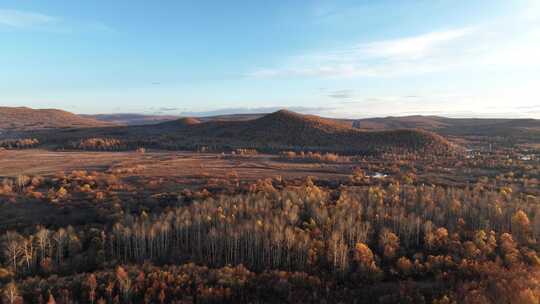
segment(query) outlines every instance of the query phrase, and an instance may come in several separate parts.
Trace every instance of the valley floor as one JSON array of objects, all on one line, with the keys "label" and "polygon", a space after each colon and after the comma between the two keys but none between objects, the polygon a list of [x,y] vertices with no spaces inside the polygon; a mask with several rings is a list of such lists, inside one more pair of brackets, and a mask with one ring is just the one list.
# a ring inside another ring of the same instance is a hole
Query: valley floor
[{"label": "valley floor", "polygon": [[352,173],[353,164],[345,163],[328,164],[284,161],[279,156],[262,154],[245,156],[225,154],[187,152],[169,151],[155,151],[142,154],[133,151],[123,152],[85,152],[81,151],[69,152],[61,152],[37,149],[27,150],[8,150],[0,152],[0,177],[15,177],[19,175],[51,175],[60,171],[69,172],[74,170],[105,171],[113,167],[132,168],[144,165],[144,169],[136,175],[147,177],[166,177],[179,179],[196,180],[203,178],[228,178],[232,171],[236,173],[240,179],[253,181],[257,179],[280,176],[287,178],[299,178],[307,176],[330,179],[345,178]]}]

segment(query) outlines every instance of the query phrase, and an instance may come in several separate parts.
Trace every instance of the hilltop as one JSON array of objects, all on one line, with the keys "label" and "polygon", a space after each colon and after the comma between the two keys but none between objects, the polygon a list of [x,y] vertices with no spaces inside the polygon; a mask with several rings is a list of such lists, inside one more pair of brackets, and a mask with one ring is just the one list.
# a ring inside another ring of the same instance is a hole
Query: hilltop
[{"label": "hilltop", "polygon": [[285,110],[281,110],[252,120],[233,123],[229,121],[229,128],[224,128],[225,132],[218,133],[215,137],[231,137],[254,145],[277,149],[298,148],[309,150],[334,151],[357,153],[392,150],[397,149],[416,151],[426,149],[438,149],[449,146],[448,142],[434,133],[416,130],[396,130],[374,131],[364,131],[353,128],[346,123],[313,115],[304,115]]},{"label": "hilltop", "polygon": [[169,124],[173,126],[186,126],[186,127],[194,125],[201,123],[202,122],[198,119],[193,117],[184,117],[175,120],[163,123],[163,125],[167,125]]},{"label": "hilltop", "polygon": [[70,128],[84,128],[110,126],[115,124],[100,121],[92,118],[84,117],[65,111],[56,109],[33,109],[25,107],[0,107],[0,131],[8,132],[11,131],[23,131],[47,129]]}]

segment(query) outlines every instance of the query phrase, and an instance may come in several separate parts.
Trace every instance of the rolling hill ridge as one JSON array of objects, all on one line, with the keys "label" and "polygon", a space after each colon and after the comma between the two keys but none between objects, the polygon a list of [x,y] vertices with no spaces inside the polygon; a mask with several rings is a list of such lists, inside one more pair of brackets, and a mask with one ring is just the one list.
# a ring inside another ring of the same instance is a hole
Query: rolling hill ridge
[{"label": "rolling hill ridge", "polygon": [[83,117],[66,111],[54,109],[33,109],[25,107],[0,107],[0,131],[6,132],[15,131],[25,131],[45,129],[72,128],[83,128],[96,127],[113,126],[113,123],[101,121],[91,118]]},{"label": "rolling hill ridge", "polygon": [[353,127],[366,130],[410,129],[417,128],[435,132],[442,135],[449,136],[474,136],[495,138],[499,137],[515,140],[540,142],[540,120],[534,119],[500,119],[478,118],[449,118],[437,116],[406,116],[402,117],[390,117],[361,119],[354,122]]},{"label": "rolling hill ridge", "polygon": [[345,123],[312,115],[303,115],[285,110],[281,110],[255,119],[234,121],[218,120],[201,121],[195,118],[184,118],[154,125],[140,126],[126,126],[88,129],[66,132],[58,132],[38,135],[45,139],[50,136],[57,143],[75,141],[81,138],[99,137],[120,139],[128,146],[144,146],[171,149],[196,149],[203,147],[218,151],[242,148],[251,148],[264,151],[301,150],[323,151],[347,153],[370,153],[399,150],[404,151],[446,151],[453,146],[441,136],[430,132],[419,130],[398,130],[366,131],[353,128]]},{"label": "rolling hill ridge", "polygon": [[152,115],[129,113],[120,113],[116,114],[81,114],[80,116],[105,122],[120,125],[145,125],[162,123],[163,122],[175,120],[179,118],[178,116],[168,115]]}]

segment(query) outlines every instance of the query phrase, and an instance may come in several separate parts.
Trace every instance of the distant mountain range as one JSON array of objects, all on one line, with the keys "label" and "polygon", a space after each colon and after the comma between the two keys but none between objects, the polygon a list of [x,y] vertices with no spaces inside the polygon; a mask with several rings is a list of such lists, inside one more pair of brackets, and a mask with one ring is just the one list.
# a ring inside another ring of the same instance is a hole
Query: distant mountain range
[{"label": "distant mountain range", "polygon": [[515,139],[524,139],[540,141],[540,120],[532,119],[507,119],[463,118],[450,118],[435,116],[406,116],[404,117],[370,118],[357,120],[353,123],[353,127],[368,130],[381,130],[417,128],[432,131],[442,135],[455,136],[473,136],[496,137],[503,137]]},{"label": "distant mountain range", "polygon": [[[417,115],[413,116],[391,117],[356,119],[336,119],[326,118],[326,120],[365,130],[421,129],[448,136],[471,136],[494,137],[505,137],[517,140],[525,140],[540,141],[540,120],[532,119],[500,119],[478,118],[451,118],[436,116],[426,116]],[[174,116],[135,115],[131,114],[118,114],[119,119],[115,120],[106,115],[95,115],[90,117],[106,122],[113,123],[120,123],[126,125],[138,125],[163,122],[174,120],[179,118]],[[268,113],[262,113],[258,114],[235,114],[196,118],[201,122],[214,121],[243,121],[254,120],[262,117]]]},{"label": "distant mountain range", "polygon": [[460,119],[435,116],[413,116],[358,119],[336,119],[324,118],[312,115],[304,115],[284,110],[269,114],[243,114],[193,118],[185,117],[132,114],[77,115],[64,111],[52,109],[44,110],[36,110],[28,108],[16,108],[0,107],[0,133],[31,132],[37,136],[47,137],[58,144],[90,137],[109,137],[120,138],[127,141],[153,142],[153,145],[170,148],[191,148],[201,146],[230,147],[250,147],[283,149],[295,147],[324,150],[358,151],[409,147],[416,150],[432,145],[441,147],[447,144],[442,138],[434,133],[448,137],[466,137],[471,138],[482,137],[503,140],[540,142],[540,120],[530,119]]},{"label": "distant mountain range", "polygon": [[[366,131],[353,128],[350,122],[323,118],[312,115],[304,115],[284,110],[256,117],[236,116],[205,118],[183,118],[155,124],[135,126],[117,125],[97,126],[89,128],[61,128],[44,130],[40,128],[32,131],[27,131],[19,135],[39,139],[43,146],[54,148],[71,147],[82,139],[93,138],[112,138],[120,140],[122,147],[136,147],[140,146],[169,149],[197,149],[204,147],[214,151],[231,150],[239,148],[251,148],[264,151],[303,150],[349,153],[374,153],[388,151],[447,151],[453,146],[442,137],[434,133],[420,130],[394,130]],[[102,123],[113,124],[108,121]],[[85,117],[84,119],[96,119]]]},{"label": "distant mountain range", "polygon": [[101,114],[87,115],[81,114],[80,116],[105,122],[120,125],[142,125],[155,124],[167,121],[175,120],[181,117],[178,116],[168,115],[150,115],[138,114],[122,113],[117,114]]},{"label": "distant mountain range", "polygon": [[[491,136],[495,135],[506,136],[522,132],[535,132],[540,131],[540,120],[532,119],[501,119],[479,118],[450,118],[438,116],[427,116],[416,115],[412,116],[390,117],[358,119],[340,119],[326,118],[326,120],[348,125],[358,129],[373,130],[414,129],[422,129],[450,135],[478,135]],[[144,115],[140,114],[103,114],[101,115],[83,115],[86,117],[110,123],[126,125],[139,125],[154,124],[179,119],[179,116]],[[200,122],[214,121],[242,121],[253,120],[261,117],[269,113],[259,113],[257,114],[234,114],[204,117],[196,117]]]},{"label": "distant mountain range", "polygon": [[[163,115],[137,114],[122,113],[117,114],[103,114],[81,115],[81,116],[119,125],[144,125],[161,123],[178,119],[185,116]],[[256,119],[270,113],[257,113],[251,114],[230,114],[210,116],[196,117],[200,122],[215,121],[244,121]],[[329,120],[341,121],[352,126],[355,120],[351,119],[336,119],[326,118]]]}]

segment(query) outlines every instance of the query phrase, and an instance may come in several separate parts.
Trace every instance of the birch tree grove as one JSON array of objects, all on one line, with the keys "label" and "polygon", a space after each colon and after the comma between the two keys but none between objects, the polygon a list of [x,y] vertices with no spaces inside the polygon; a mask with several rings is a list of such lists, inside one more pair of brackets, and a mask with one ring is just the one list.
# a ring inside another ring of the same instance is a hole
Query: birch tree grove
[{"label": "birch tree grove", "polygon": [[[276,190],[271,183],[264,184],[264,189],[238,194],[202,198],[157,212],[126,212],[101,229],[95,227],[75,228],[71,226],[54,228],[36,226],[33,233],[6,232],[1,238],[2,265],[14,278],[31,280],[33,275],[68,275],[105,269],[116,269],[113,273],[99,276],[85,275],[83,281],[88,290],[83,296],[91,303],[115,302],[127,303],[139,298],[147,265],[202,265],[211,269],[219,269],[221,276],[231,271],[254,272],[249,276],[260,276],[255,280],[276,279],[278,288],[284,274],[304,279],[310,275],[353,284],[372,284],[386,278],[416,278],[427,279],[445,274],[478,273],[500,268],[525,270],[530,265],[540,265],[540,259],[535,248],[540,231],[534,223],[539,216],[538,199],[493,191],[393,184],[385,186],[343,187],[333,193],[308,181],[299,186],[291,186]],[[168,275],[163,273],[163,283],[153,283],[147,294],[154,302],[167,302],[169,293],[179,292],[166,287]],[[205,290],[197,286],[199,277],[195,276],[186,290],[194,290],[211,300],[217,293],[225,298],[233,294],[226,288]],[[52,292],[42,291],[43,297],[67,304],[68,288]],[[16,285],[4,290],[4,299],[17,302]],[[138,275],[130,270],[135,264],[143,268]],[[181,266],[182,271],[190,272],[191,266]],[[308,279],[319,288],[316,280]]]},{"label": "birch tree grove", "polygon": [[[316,267],[330,269],[334,274],[346,273],[355,267],[354,254],[358,244],[369,244],[371,250],[390,263],[420,245],[434,251],[445,249],[452,241],[453,234],[460,229],[482,233],[493,231],[517,233],[517,238],[521,243],[528,242],[539,234],[527,219],[538,217],[535,199],[521,200],[518,196],[500,212],[490,212],[501,198],[491,192],[482,194],[466,189],[459,190],[420,186],[389,187],[385,190],[376,187],[343,189],[337,199],[330,199],[329,193],[308,182],[304,186],[282,190],[267,190],[254,193],[206,199],[159,213],[128,214],[108,229],[89,233],[95,236],[83,246],[80,233],[72,227],[51,230],[38,226],[34,234],[26,236],[11,231],[2,236],[3,263],[15,273],[28,274],[68,269],[83,250],[96,250],[88,259],[96,260],[100,254],[106,259],[119,263],[144,262],[169,263],[194,262],[216,267],[241,264],[255,271],[274,269],[305,271]],[[456,222],[461,222],[466,226],[459,227]],[[475,251],[468,242],[469,251]],[[460,208],[455,209],[458,200]],[[479,227],[477,222],[485,223]]]}]

